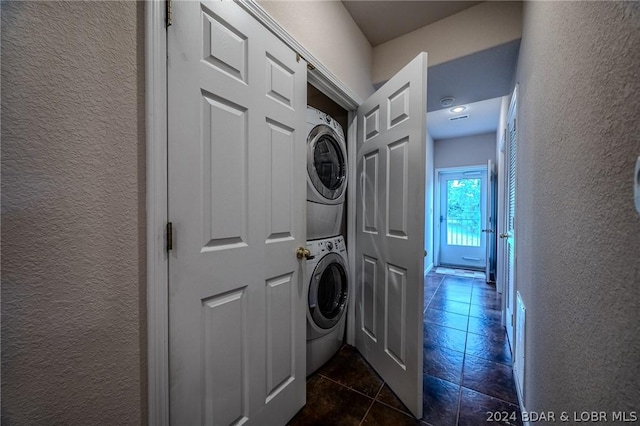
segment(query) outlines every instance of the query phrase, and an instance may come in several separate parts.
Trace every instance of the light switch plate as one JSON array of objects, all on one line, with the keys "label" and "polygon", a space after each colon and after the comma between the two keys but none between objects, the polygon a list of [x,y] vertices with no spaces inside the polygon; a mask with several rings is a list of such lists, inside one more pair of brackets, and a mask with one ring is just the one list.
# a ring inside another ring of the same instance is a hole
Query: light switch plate
[{"label": "light switch plate", "polygon": [[640,156],[639,156],[636,162],[635,168],[634,181],[634,192],[635,206],[638,213],[640,213]]}]

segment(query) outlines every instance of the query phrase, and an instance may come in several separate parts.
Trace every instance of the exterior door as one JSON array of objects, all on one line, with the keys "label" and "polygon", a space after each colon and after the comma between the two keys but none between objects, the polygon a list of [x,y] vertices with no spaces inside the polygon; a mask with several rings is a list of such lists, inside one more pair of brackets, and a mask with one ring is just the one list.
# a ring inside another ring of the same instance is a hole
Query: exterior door
[{"label": "exterior door", "polygon": [[505,192],[505,206],[506,210],[505,221],[505,228],[504,232],[500,234],[500,238],[503,242],[504,246],[504,252],[506,258],[504,276],[506,280],[505,320],[505,324],[512,350],[514,349],[514,341],[515,281],[515,217],[516,183],[517,125],[517,87],[512,97],[507,117],[507,140],[505,156],[507,162]]},{"label": "exterior door", "polygon": [[440,249],[439,264],[481,270],[485,269],[487,262],[486,240],[485,235],[482,231],[486,224],[487,191],[486,186],[486,170],[482,169],[450,172],[439,172],[440,185]]},{"label": "exterior door", "polygon": [[168,219],[173,223],[174,241],[169,257],[170,420],[173,425],[285,424],[305,403],[305,391],[305,301],[302,269],[305,263],[296,259],[296,248],[305,246],[305,154],[306,64],[234,2],[205,1],[173,2],[173,23],[168,29]]},{"label": "exterior door", "polygon": [[357,168],[356,271],[356,347],[416,417],[422,417],[423,268],[424,240],[424,210],[426,147],[426,99],[427,53],[421,53],[358,108],[357,117],[358,128],[356,164]]}]

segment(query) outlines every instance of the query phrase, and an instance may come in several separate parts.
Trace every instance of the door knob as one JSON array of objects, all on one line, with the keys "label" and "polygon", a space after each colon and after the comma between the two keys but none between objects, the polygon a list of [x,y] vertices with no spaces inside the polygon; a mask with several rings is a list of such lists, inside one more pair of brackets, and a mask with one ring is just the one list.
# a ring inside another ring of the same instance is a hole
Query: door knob
[{"label": "door knob", "polygon": [[298,259],[304,259],[302,258],[309,259],[311,258],[311,254],[309,250],[303,247],[298,247],[296,251],[296,255]]},{"label": "door knob", "polygon": [[510,236],[506,233],[501,233],[500,232],[499,237],[505,239],[503,238],[507,238]]}]

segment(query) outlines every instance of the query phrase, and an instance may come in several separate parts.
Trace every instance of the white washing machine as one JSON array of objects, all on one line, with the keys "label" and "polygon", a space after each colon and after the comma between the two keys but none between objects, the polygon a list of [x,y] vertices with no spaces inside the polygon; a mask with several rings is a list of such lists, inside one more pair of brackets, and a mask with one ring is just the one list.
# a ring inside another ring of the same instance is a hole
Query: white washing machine
[{"label": "white washing machine", "polygon": [[341,233],[344,203],[345,199],[348,173],[346,144],[343,129],[331,116],[311,107],[307,107],[307,218],[307,240],[312,240],[336,236]]},{"label": "white washing machine", "polygon": [[311,374],[328,361],[340,348],[343,342],[346,319],[346,311],[350,290],[350,286],[347,263],[347,255],[345,242],[342,235],[330,238],[312,241],[308,241],[306,246],[310,253],[307,263],[307,275],[308,279],[307,296],[307,375]]}]

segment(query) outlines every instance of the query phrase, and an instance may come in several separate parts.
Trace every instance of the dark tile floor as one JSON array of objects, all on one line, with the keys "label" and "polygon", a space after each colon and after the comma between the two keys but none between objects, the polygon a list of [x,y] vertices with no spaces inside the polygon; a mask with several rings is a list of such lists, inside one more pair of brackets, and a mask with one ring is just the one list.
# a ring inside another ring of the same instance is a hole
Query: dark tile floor
[{"label": "dark tile floor", "polygon": [[[323,367],[307,379],[307,405],[290,421],[289,426],[385,425],[413,425],[428,426],[503,424],[520,425],[520,414],[511,365],[509,345],[504,328],[501,324],[501,299],[495,288],[482,280],[429,273],[425,278],[425,287],[423,397],[423,418],[419,420],[414,418],[383,381],[353,347],[345,346]],[[487,412],[516,413],[504,422],[489,422]]]}]

